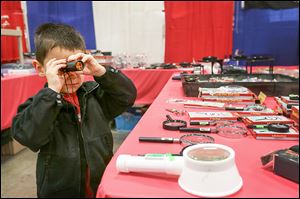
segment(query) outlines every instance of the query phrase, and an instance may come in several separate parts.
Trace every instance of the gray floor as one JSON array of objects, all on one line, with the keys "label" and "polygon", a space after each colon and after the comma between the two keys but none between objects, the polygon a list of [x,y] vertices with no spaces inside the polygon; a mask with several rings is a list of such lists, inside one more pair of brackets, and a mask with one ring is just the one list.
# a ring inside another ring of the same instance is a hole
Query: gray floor
[{"label": "gray floor", "polygon": [[[37,197],[36,193],[35,174],[37,153],[34,153],[28,149],[24,149],[15,155],[11,156],[1,156],[1,198],[35,198]],[[126,137],[127,137],[128,133],[113,131],[114,143],[114,152],[116,151]]]}]

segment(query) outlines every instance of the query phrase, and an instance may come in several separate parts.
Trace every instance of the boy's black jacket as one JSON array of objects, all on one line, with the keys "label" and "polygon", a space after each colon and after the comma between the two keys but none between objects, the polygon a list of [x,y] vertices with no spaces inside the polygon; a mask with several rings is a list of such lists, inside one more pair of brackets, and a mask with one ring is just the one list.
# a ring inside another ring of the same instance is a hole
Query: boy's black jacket
[{"label": "boy's black jacket", "polygon": [[15,139],[35,152],[39,151],[36,172],[38,197],[84,197],[84,179],[86,168],[86,162],[90,169],[91,185],[95,195],[106,166],[110,160],[113,154],[113,137],[109,125],[109,121],[120,114],[133,105],[136,98],[136,89],[132,81],[119,71],[109,66],[106,73],[101,77],[94,77],[95,81],[84,82],[77,92],[78,99],[80,103],[81,115],[81,122],[78,121],[75,110],[70,103],[62,99],[61,95],[46,86],[42,89],[34,96],[30,98],[23,104],[19,106],[17,115],[13,118],[12,134]]}]

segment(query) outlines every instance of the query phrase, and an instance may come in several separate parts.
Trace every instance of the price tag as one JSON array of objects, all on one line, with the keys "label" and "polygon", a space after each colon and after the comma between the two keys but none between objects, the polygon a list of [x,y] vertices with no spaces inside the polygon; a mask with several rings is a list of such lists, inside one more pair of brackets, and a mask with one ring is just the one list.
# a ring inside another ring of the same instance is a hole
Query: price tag
[{"label": "price tag", "polygon": [[263,104],[267,96],[265,96],[267,95],[262,92],[260,92],[258,96],[259,101],[260,99],[260,104]]}]

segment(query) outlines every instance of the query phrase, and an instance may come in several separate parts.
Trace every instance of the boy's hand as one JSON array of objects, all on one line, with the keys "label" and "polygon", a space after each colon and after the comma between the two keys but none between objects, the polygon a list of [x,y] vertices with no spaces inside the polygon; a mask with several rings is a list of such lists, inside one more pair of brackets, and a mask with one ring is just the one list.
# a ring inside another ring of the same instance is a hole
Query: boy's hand
[{"label": "boy's hand", "polygon": [[77,53],[79,54],[72,55],[67,58],[67,60],[68,62],[77,60],[81,60],[85,65],[83,72],[83,74],[95,76],[97,76],[99,77],[105,74],[106,70],[105,67],[101,66],[92,55],[81,53]]},{"label": "boy's hand", "polygon": [[48,82],[48,87],[57,92],[58,93],[60,92],[64,84],[65,79],[64,81],[63,73],[58,70],[65,67],[66,67],[66,60],[64,59],[56,60],[56,58],[52,58],[54,59],[49,60],[47,64],[46,65],[46,70],[45,74]]}]

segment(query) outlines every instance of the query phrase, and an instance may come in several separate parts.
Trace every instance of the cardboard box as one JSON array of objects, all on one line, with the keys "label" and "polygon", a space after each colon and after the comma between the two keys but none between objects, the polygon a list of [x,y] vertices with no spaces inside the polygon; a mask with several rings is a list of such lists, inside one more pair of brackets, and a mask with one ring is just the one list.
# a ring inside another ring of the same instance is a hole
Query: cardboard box
[{"label": "cardboard box", "polygon": [[26,147],[20,144],[20,143],[13,139],[13,140],[2,146],[1,147],[1,155],[14,155],[21,151],[22,150],[26,148]]}]

